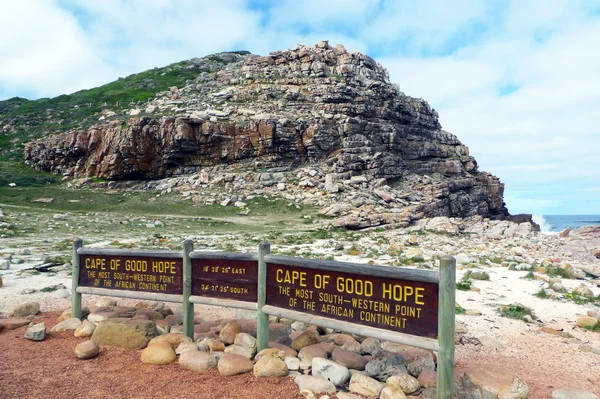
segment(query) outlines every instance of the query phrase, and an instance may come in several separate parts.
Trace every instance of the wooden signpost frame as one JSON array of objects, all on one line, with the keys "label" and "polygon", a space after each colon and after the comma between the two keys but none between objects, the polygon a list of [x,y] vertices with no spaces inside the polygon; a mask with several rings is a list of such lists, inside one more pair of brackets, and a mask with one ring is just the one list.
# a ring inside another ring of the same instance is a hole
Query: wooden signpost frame
[{"label": "wooden signpost frame", "polygon": [[[208,251],[193,251],[193,240],[184,240],[182,252],[162,251],[82,248],[82,239],[76,238],[73,242],[72,275],[72,317],[81,318],[81,294],[87,294],[179,303],[183,305],[184,334],[194,339],[194,303],[230,307],[257,311],[257,347],[259,351],[268,347],[269,330],[268,319],[269,315],[287,318],[337,330],[417,347],[437,352],[437,399],[452,399],[454,391],[454,357],[456,262],[452,256],[441,256],[439,272],[342,262],[328,261],[282,256],[270,255],[270,244],[266,241],[259,244],[257,254],[243,254]],[[292,266],[367,276],[389,277],[408,281],[438,284],[438,328],[437,340],[358,324],[267,305],[267,273],[269,264]],[[182,295],[178,295],[80,286],[80,255],[117,256],[132,256],[152,258],[163,258],[182,259],[183,271]],[[192,295],[192,259],[246,261],[258,261],[257,289],[257,303],[251,302]]]}]

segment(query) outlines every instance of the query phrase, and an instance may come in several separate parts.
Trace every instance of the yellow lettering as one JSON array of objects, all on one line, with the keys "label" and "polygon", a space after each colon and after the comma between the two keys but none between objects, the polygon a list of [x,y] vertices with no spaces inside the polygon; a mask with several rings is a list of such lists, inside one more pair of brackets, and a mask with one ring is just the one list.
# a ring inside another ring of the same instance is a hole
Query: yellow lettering
[{"label": "yellow lettering", "polygon": [[424,295],[421,293],[424,292],[424,288],[420,287],[422,288],[416,288],[415,291],[415,304],[420,305],[424,305],[425,303],[419,299],[424,298]]}]

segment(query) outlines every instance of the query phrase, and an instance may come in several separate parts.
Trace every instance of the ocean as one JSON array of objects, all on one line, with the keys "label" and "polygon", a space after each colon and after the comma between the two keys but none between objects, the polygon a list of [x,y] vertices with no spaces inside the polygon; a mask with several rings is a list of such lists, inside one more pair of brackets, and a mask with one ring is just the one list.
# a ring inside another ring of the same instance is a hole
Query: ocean
[{"label": "ocean", "polygon": [[547,233],[552,233],[559,232],[568,227],[574,229],[585,226],[594,225],[600,225],[600,215],[542,215],[544,216],[534,215],[533,220],[540,225],[542,232]]}]

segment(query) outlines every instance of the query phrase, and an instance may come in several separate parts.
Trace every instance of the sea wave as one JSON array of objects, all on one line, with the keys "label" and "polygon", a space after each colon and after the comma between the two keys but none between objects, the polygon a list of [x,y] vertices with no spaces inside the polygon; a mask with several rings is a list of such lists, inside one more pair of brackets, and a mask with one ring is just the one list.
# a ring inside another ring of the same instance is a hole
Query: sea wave
[{"label": "sea wave", "polygon": [[551,225],[547,222],[543,215],[532,215],[532,220],[539,225],[542,233],[544,234],[553,235],[558,233],[556,231],[552,231]]}]

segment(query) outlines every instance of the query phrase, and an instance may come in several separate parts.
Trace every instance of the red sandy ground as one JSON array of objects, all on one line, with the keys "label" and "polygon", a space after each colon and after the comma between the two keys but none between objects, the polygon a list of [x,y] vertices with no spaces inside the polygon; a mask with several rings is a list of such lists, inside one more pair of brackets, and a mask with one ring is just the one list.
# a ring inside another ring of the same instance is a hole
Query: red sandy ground
[{"label": "red sandy ground", "polygon": [[[76,358],[73,351],[74,347],[86,339],[74,337],[72,331],[49,333],[43,342],[34,342],[22,338],[27,326],[14,330],[0,332],[0,399],[45,399],[100,398],[123,399],[159,398],[180,399],[302,399],[292,378],[274,379],[257,379],[251,373],[232,377],[223,377],[215,370],[207,372],[195,372],[179,366],[177,362],[167,366],[143,365],[140,360],[140,351],[103,347],[96,358],[83,361]],[[519,347],[514,350],[489,351],[473,345],[459,345],[456,350],[457,369],[468,367],[490,364],[506,368],[517,373],[530,387],[530,399],[548,399],[554,389],[571,387],[600,392],[600,355],[578,353],[575,345],[571,346],[556,336],[523,336],[519,341]],[[38,314],[36,322],[45,321],[48,332],[55,324],[59,313]]]}]

